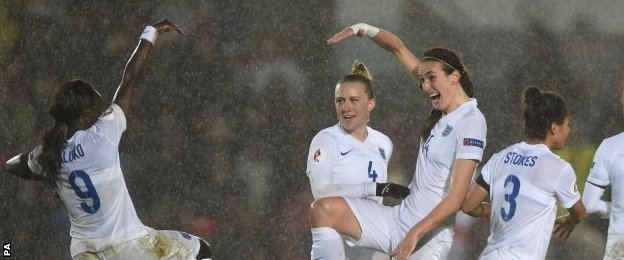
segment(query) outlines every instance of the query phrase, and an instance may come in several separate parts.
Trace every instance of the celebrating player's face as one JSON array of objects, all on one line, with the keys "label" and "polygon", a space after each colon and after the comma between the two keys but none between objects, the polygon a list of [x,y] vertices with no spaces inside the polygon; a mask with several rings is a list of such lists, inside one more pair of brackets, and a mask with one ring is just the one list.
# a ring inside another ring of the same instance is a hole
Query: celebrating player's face
[{"label": "celebrating player's face", "polygon": [[365,87],[363,83],[359,82],[344,82],[336,86],[335,95],[335,104],[337,116],[341,126],[347,132],[351,134],[362,134],[362,138],[366,130],[366,126],[369,120],[370,110],[371,112],[375,105],[374,99],[370,99],[365,91]]},{"label": "celebrating player's face", "polygon": [[461,87],[458,83],[459,77],[454,73],[448,76],[442,68],[442,63],[435,61],[423,61],[419,70],[419,75],[422,89],[432,103],[433,107],[438,110],[442,110],[445,114],[451,112],[461,104],[455,101],[460,94]]}]

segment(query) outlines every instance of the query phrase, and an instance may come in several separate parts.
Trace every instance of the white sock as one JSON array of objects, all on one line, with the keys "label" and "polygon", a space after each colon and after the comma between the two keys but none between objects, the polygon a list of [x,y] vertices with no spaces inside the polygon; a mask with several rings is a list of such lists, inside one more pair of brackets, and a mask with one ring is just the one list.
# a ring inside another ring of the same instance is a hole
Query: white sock
[{"label": "white sock", "polygon": [[336,259],[345,259],[345,251],[343,243],[342,238],[338,232],[332,228],[326,227],[319,227],[317,228],[311,228],[312,238],[313,242],[312,247],[311,258],[312,260],[321,259],[335,260]]}]

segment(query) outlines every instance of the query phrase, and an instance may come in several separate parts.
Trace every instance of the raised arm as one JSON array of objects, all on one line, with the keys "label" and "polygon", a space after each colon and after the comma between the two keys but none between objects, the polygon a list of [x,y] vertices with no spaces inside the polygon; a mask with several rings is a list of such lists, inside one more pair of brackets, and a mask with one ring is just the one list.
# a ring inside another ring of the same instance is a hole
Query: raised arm
[{"label": "raised arm", "polygon": [[419,82],[418,69],[420,62],[405,46],[404,44],[397,36],[390,32],[364,23],[359,23],[344,29],[326,41],[328,45],[335,45],[347,38],[354,36],[361,37],[365,35],[378,45],[394,54],[394,55],[401,64],[407,73],[415,80]]},{"label": "raised arm", "polygon": [[131,56],[126,65],[123,73],[121,82],[116,91],[113,101],[115,103],[127,114],[130,112],[130,106],[136,87],[138,80],[141,76],[147,63],[151,49],[158,35],[165,33],[173,29],[179,33],[183,34],[182,30],[176,25],[165,19],[158,22],[151,26],[147,26],[141,36],[140,42]]}]

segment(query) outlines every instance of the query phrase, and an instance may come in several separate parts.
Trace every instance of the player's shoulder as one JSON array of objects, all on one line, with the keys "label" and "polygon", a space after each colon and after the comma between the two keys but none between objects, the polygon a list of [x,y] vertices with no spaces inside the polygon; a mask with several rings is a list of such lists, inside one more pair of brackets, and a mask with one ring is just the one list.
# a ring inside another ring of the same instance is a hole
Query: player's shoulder
[{"label": "player's shoulder", "polygon": [[335,138],[337,137],[339,133],[339,128],[338,130],[337,125],[333,125],[333,126],[328,127],[319,131],[314,137],[314,139],[321,138]]},{"label": "player's shoulder", "polygon": [[551,151],[550,151],[542,153],[539,157],[539,160],[546,163],[542,163],[543,167],[551,169],[558,169],[556,168],[562,169],[567,168],[572,169],[572,167],[570,163],[558,155]]},{"label": "player's shoulder", "polygon": [[515,144],[510,145],[506,147],[501,150],[500,150],[492,155],[492,157],[502,157],[502,156],[511,152],[514,152],[518,150],[519,143],[515,143]]},{"label": "player's shoulder", "polygon": [[388,136],[381,132],[377,130],[370,127],[367,127],[369,137],[374,138],[374,139],[384,143],[385,144],[390,144],[391,146],[392,142],[391,140]]},{"label": "player's shoulder", "polygon": [[510,153],[517,152],[519,143],[517,143],[508,146],[492,154],[489,159],[488,162],[490,161],[494,162],[495,161],[506,160],[506,158]]},{"label": "player's shoulder", "polygon": [[623,147],[624,145],[624,132],[613,136],[606,138],[602,141],[601,146],[605,146],[605,148],[609,148],[613,147],[614,148],[619,147]]},{"label": "player's shoulder", "polygon": [[331,144],[335,144],[339,142],[340,134],[340,130],[338,125],[334,125],[321,130],[314,136],[312,140],[312,144],[325,144],[323,145]]},{"label": "player's shoulder", "polygon": [[118,118],[120,118],[125,119],[125,115],[123,111],[120,106],[114,103],[111,103],[109,107],[102,113],[100,117],[100,121],[112,121]]},{"label": "player's shoulder", "polygon": [[472,99],[466,104],[459,108],[460,110],[456,118],[457,122],[461,122],[463,124],[474,125],[476,124],[486,126],[486,122],[485,118],[483,114],[477,106],[476,99]]},{"label": "player's shoulder", "polygon": [[[121,120],[125,121],[125,116],[121,108],[117,104],[113,103],[100,115],[98,120],[90,127],[86,129],[78,131],[67,142],[72,142],[79,143],[83,145],[92,145],[96,146],[100,144],[105,140],[111,140],[110,137],[114,136],[120,132],[116,130],[119,126],[118,122]],[[121,133],[125,129],[125,125],[123,130],[121,129]]]},{"label": "player's shoulder", "polygon": [[483,117],[482,111],[478,108],[477,104],[477,100],[475,98],[471,98],[471,99],[461,106],[460,108],[463,116],[468,116]]}]

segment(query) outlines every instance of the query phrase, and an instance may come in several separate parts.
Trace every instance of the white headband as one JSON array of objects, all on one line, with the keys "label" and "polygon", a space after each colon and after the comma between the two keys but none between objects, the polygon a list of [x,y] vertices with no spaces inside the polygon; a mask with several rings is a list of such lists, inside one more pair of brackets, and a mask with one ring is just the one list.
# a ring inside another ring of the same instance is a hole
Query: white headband
[{"label": "white headband", "polygon": [[[455,70],[460,71],[462,74],[464,71],[465,70],[460,70],[451,65],[445,61],[441,59],[434,57],[429,56],[425,56],[421,59],[424,60],[429,59],[433,59],[441,62]],[[462,65],[460,61],[460,64],[463,68],[463,63]]]}]

